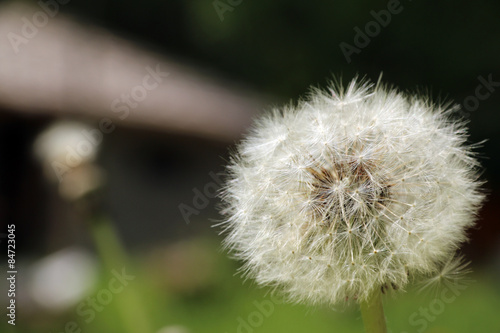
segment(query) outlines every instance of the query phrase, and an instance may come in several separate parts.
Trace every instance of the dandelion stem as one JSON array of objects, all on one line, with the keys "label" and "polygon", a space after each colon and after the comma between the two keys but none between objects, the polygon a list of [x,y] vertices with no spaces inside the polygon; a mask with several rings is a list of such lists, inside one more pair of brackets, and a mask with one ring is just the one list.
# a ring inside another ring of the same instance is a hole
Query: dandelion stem
[{"label": "dandelion stem", "polygon": [[360,303],[360,308],[366,332],[367,333],[387,333],[386,324],[383,308],[381,291],[378,287],[374,291],[368,300]]}]

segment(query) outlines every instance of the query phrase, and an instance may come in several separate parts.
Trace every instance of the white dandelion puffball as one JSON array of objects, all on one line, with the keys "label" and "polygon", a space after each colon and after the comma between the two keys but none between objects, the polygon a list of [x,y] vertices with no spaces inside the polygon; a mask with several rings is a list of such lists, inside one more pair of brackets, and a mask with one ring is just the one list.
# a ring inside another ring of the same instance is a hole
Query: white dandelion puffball
[{"label": "white dandelion puffball", "polygon": [[270,285],[285,291],[293,301],[334,304],[347,299],[365,301],[375,289],[390,285],[394,289],[403,288],[409,281],[438,271],[441,266],[452,258],[466,237],[465,230],[474,224],[475,215],[483,199],[477,178],[478,163],[466,142],[467,134],[463,123],[449,120],[452,109],[430,103],[427,99],[403,94],[392,88],[354,80],[346,88],[338,87],[330,92],[314,91],[308,99],[291,106],[276,110],[256,121],[253,129],[238,147],[228,167],[229,178],[222,194],[226,246],[245,263],[243,271],[262,285]]}]

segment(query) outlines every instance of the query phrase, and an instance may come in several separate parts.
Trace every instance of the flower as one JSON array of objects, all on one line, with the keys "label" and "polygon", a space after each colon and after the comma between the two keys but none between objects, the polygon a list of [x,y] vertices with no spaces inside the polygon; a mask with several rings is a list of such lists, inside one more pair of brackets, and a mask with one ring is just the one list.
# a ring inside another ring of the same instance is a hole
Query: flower
[{"label": "flower", "polygon": [[244,260],[243,272],[263,285],[269,285],[284,290],[292,300],[315,304],[320,303],[335,304],[348,299],[366,301],[374,290],[386,286],[401,289],[411,281],[437,271],[452,258],[466,237],[466,229],[473,225],[475,215],[483,199],[477,172],[479,165],[470,146],[466,144],[467,134],[464,123],[451,118],[454,107],[433,104],[425,98],[406,95],[393,88],[354,80],[346,87],[334,86],[329,93],[317,90],[297,105],[274,110],[256,121],[252,130],[239,145],[228,167],[228,180],[222,194],[225,242],[236,258]]},{"label": "flower", "polygon": [[66,200],[73,201],[83,197],[87,194],[99,188],[104,183],[104,173],[95,163],[99,150],[99,146],[103,136],[100,132],[96,135],[97,130],[93,129],[82,122],[65,120],[59,120],[52,124],[38,135],[33,145],[34,154],[41,163],[43,167],[45,175],[49,181],[58,183],[59,191],[60,195]]}]

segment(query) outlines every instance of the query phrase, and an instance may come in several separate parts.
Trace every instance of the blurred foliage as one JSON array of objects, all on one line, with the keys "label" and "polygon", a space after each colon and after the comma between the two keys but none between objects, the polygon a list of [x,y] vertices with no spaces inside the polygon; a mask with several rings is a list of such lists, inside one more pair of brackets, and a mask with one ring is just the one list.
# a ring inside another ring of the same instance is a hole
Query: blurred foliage
[{"label": "blurred foliage", "polygon": [[[230,260],[221,252],[217,239],[199,239],[175,245],[174,254],[179,248],[190,249],[182,255],[185,262],[183,266],[170,266],[168,273],[157,251],[154,255],[136,255],[131,261],[129,272],[133,272],[137,278],[125,288],[132,288],[147,300],[142,310],[137,303],[123,304],[132,300],[126,296],[127,289],[115,296],[112,302],[101,311],[96,313],[95,319],[86,324],[83,317],[76,314],[76,308],[58,316],[38,315],[18,321],[16,333],[63,332],[65,323],[75,320],[83,332],[126,332],[121,320],[119,306],[145,311],[149,315],[150,324],[157,330],[163,327],[173,325],[185,327],[188,332],[229,332],[362,332],[363,328],[359,312],[352,308],[318,306],[312,307],[274,302],[269,314],[259,310],[257,303],[264,306],[268,300],[280,299],[270,297],[270,289],[259,288],[251,281],[243,282],[241,276],[234,274],[239,264]],[[433,320],[426,321],[425,332],[499,332],[500,323],[497,319],[500,306],[500,286],[492,277],[484,272],[476,272],[470,277],[473,281],[460,291],[456,299],[448,303],[444,302],[440,291],[436,294],[419,294],[414,290],[385,297],[385,310],[391,332],[416,332],[423,327],[421,309],[426,309]],[[193,280],[193,269],[199,265],[199,253],[204,253],[212,273],[204,276],[203,281],[196,277],[190,290],[183,284],[180,288],[175,282],[165,283],[173,275],[179,276],[185,274],[186,280]],[[89,296],[95,295],[99,289],[105,288],[110,275],[102,274],[100,283]],[[9,328],[3,320],[0,324],[0,332],[10,332]],[[242,321],[248,324],[247,328],[240,328]],[[251,326],[252,322],[259,323],[259,316],[261,325]],[[409,321],[413,314],[414,327]],[[454,296],[448,292],[447,297]]]}]

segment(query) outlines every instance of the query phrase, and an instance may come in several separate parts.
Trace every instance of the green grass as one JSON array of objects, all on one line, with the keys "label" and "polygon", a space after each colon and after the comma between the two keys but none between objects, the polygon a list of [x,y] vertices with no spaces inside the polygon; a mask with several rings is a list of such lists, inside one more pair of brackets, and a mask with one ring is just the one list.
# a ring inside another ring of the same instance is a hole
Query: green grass
[{"label": "green grass", "polygon": [[[118,307],[128,300],[135,300],[126,295],[129,291],[139,295],[151,326],[157,332],[162,326],[181,325],[193,333],[216,333],[313,332],[317,333],[346,332],[364,332],[360,313],[354,308],[343,309],[324,306],[309,307],[302,305],[283,304],[272,300],[268,289],[258,287],[251,281],[244,282],[235,272],[238,266],[218,250],[216,243],[203,241],[199,243],[203,252],[212,254],[212,272],[202,283],[198,282],[192,290],[169,284],[159,272],[163,270],[179,270],[179,267],[162,267],[163,263],[145,261],[143,256],[130,260],[133,267],[129,270],[138,276],[122,293],[116,294],[111,302],[88,323],[76,313],[76,307],[60,315],[37,313],[23,314],[22,303],[19,308],[15,332],[30,333],[63,333],[66,322],[75,320],[82,333],[99,332],[127,332]],[[459,291],[441,290],[434,294],[418,294],[415,290],[386,296],[384,302],[389,332],[397,333],[426,332],[500,332],[500,287],[486,271],[471,274],[470,279],[475,280]],[[100,283],[90,295],[95,295],[100,289],[105,288],[110,278],[108,274],[103,274]],[[0,332],[14,332],[4,319],[0,325]],[[138,304],[128,304],[128,308],[140,310]],[[187,274],[193,274],[192,267],[186,270]],[[426,308],[429,315],[423,314]],[[265,306],[264,311],[258,306]]]}]

